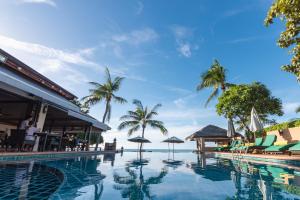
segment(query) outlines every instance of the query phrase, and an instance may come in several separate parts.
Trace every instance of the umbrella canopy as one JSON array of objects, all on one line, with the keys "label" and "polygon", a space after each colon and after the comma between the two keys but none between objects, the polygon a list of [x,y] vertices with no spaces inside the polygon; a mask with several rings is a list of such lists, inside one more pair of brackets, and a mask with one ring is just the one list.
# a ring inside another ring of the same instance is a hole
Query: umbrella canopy
[{"label": "umbrella canopy", "polygon": [[230,137],[231,138],[235,136],[235,130],[232,119],[230,119],[229,118],[228,123],[227,137]]},{"label": "umbrella canopy", "polygon": [[162,141],[162,142],[169,143],[184,143],[184,141],[178,138],[173,136],[174,137],[171,137],[167,139]]},{"label": "umbrella canopy", "polygon": [[250,131],[254,132],[259,131],[263,129],[263,126],[259,117],[254,107],[253,107],[251,111],[251,117],[250,128],[249,126],[250,130]]},{"label": "umbrella canopy", "polygon": [[128,141],[132,142],[141,143],[151,143],[151,141],[149,141],[149,140],[139,136],[136,137],[128,139]]}]

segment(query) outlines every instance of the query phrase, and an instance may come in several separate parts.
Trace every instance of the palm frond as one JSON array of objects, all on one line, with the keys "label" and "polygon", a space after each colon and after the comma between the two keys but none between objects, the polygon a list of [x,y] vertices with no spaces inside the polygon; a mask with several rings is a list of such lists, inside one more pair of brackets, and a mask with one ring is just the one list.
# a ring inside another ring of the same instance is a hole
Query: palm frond
[{"label": "palm frond", "polygon": [[205,104],[205,107],[207,107],[207,106],[212,99],[218,96],[219,90],[218,88],[215,88],[207,100]]},{"label": "palm frond", "polygon": [[107,66],[105,69],[105,74],[106,82],[111,83],[112,81],[110,72]]},{"label": "palm frond", "polygon": [[122,82],[123,82],[124,78],[125,77],[117,77],[113,80],[112,85],[112,90],[114,91],[118,91]]},{"label": "palm frond", "polygon": [[163,135],[164,133],[164,135],[168,133],[168,130],[164,127],[164,123],[162,121],[154,120],[148,120],[147,123],[148,124],[153,128],[155,129],[159,129],[160,130]]},{"label": "palm frond", "polygon": [[122,130],[126,128],[133,127],[131,126],[135,126],[140,123],[138,122],[140,121],[131,120],[133,121],[124,121],[118,126],[118,130]]},{"label": "palm frond", "polygon": [[142,103],[140,100],[134,99],[133,102],[133,104],[137,106],[137,108],[142,109],[140,110],[144,110]]},{"label": "palm frond", "polygon": [[115,102],[123,104],[127,103],[127,100],[126,99],[119,96],[115,96],[114,93],[112,96]]},{"label": "palm frond", "polygon": [[130,136],[135,132],[139,130],[141,126],[139,124],[135,126],[128,130],[128,136]]}]

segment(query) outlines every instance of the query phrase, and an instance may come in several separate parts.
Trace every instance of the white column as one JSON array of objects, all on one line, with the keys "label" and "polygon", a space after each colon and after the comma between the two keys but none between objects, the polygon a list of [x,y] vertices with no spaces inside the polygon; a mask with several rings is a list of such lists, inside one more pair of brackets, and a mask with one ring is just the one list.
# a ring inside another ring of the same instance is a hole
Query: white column
[{"label": "white column", "polygon": [[[42,131],[43,129],[46,117],[48,108],[48,105],[44,103],[41,106],[38,117],[36,126]],[[33,149],[33,151],[38,151],[38,147],[40,138],[40,136],[37,136],[35,142]]]}]

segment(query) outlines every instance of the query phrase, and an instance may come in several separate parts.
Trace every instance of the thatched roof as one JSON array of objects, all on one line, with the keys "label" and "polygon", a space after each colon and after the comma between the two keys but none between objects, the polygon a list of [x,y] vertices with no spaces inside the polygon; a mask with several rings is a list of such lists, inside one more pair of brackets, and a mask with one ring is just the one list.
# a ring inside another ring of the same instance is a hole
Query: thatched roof
[{"label": "thatched roof", "polygon": [[[195,138],[201,138],[199,137],[206,138],[222,138],[226,139],[227,138],[229,139],[227,135],[227,130],[214,125],[209,125],[187,137],[186,140],[193,140]],[[235,136],[236,137],[243,137],[240,133],[236,133]]]}]

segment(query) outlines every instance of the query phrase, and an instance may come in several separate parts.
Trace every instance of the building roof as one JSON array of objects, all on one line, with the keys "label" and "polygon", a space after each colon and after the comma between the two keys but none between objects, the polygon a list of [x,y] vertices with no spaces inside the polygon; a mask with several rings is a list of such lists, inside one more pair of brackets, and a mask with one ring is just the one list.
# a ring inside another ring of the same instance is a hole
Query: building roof
[{"label": "building roof", "polygon": [[[201,138],[199,137],[206,138],[228,138],[227,134],[227,130],[214,125],[209,125],[187,137],[186,140],[193,140],[195,138]],[[236,137],[243,137],[240,133],[236,133],[235,136]]]},{"label": "building roof", "polygon": [[24,77],[39,84],[39,85],[43,87],[51,90],[63,97],[69,100],[72,100],[76,98],[76,96],[70,92],[60,86],[41,74],[27,65],[16,58],[5,51],[1,49],[0,50],[0,57],[1,57],[0,61],[4,63],[6,67]]}]

